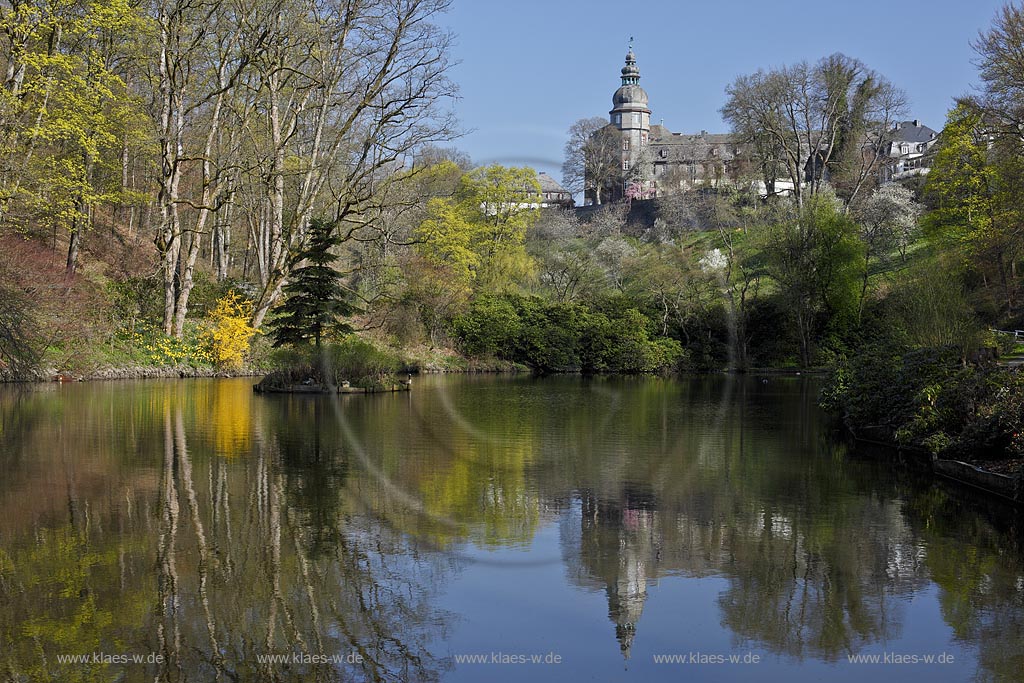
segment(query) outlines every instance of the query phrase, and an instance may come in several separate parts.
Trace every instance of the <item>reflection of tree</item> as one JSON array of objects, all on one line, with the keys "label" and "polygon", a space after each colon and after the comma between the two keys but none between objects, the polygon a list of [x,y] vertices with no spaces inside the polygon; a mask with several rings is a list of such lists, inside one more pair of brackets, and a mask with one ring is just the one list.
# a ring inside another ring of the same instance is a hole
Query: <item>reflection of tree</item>
[{"label": "reflection of tree", "polygon": [[892,505],[858,499],[853,502],[835,501],[835,507],[826,518],[824,509],[812,517],[801,511],[784,512],[764,510],[759,520],[735,534],[729,547],[733,557],[730,569],[730,588],[719,597],[724,622],[738,637],[755,639],[772,651],[797,657],[813,656],[833,661],[848,653],[856,653],[866,645],[894,638],[900,630],[901,606],[898,596],[923,583],[913,541]]},{"label": "reflection of tree", "polygon": [[300,396],[298,400],[284,400],[268,415],[275,444],[281,455],[281,465],[285,478],[285,494],[297,523],[310,535],[310,552],[316,557],[333,552],[341,538],[346,502],[345,484],[350,470],[348,456],[342,449],[343,438],[333,404],[323,401]]},{"label": "reflection of tree", "polygon": [[[364,450],[377,475],[359,484],[363,502],[397,530],[416,535],[443,547],[468,540],[489,547],[529,543],[539,523],[541,507],[530,476],[538,450],[539,430],[534,409],[527,399],[532,387],[527,383],[508,383],[503,394],[495,396],[490,381],[464,387],[450,395],[445,392],[430,393],[430,399],[419,401],[388,400],[345,404],[344,418],[352,432],[348,435]],[[481,393],[490,400],[476,400]]]},{"label": "reflection of tree", "polygon": [[[217,398],[216,392],[251,391],[243,382],[132,384],[112,391],[93,385],[31,395],[0,394],[3,425],[0,486],[0,645],[0,680],[170,680],[436,680],[446,664],[430,654],[433,630],[445,622],[431,605],[451,562],[422,543],[500,545],[528,542],[544,520],[560,516],[564,560],[571,583],[604,593],[608,602],[607,648],[613,629],[625,657],[644,640],[649,583],[665,576],[720,576],[726,584],[717,601],[722,626],[742,641],[784,656],[842,661],[844,653],[879,649],[903,628],[903,598],[935,582],[943,616],[958,640],[979,652],[979,678],[1012,679],[1020,669],[1024,633],[1024,576],[1019,529],[1000,527],[930,484],[918,488],[876,462],[859,459],[825,442],[813,384],[716,378],[675,381],[559,378],[546,381],[470,379],[443,399],[423,388],[397,396],[357,397],[340,405],[352,433],[346,432],[332,402],[313,397]],[[164,651],[169,666],[112,670],[58,664],[56,653]],[[260,665],[255,656],[268,653],[360,654],[364,665]],[[224,444],[208,426],[215,406],[250,406],[252,420],[223,418],[246,457],[224,458]],[[422,507],[415,508],[386,488],[374,466]],[[351,449],[350,435],[367,446],[365,461]]]},{"label": "reflection of tree", "polygon": [[[213,681],[218,680],[319,681],[435,681],[445,664],[430,653],[440,618],[431,601],[447,565],[364,515],[343,492],[329,498],[312,492],[322,479],[344,490],[346,468],[335,448],[316,448],[317,439],[291,442],[278,436],[269,421],[271,439],[255,433],[250,457],[228,460],[217,456],[217,439],[192,437],[208,403],[171,392],[146,394],[165,407],[151,438],[138,444],[139,452],[163,455],[109,468],[106,489],[93,488],[91,481],[103,459],[89,465],[88,477],[79,475],[64,505],[64,520],[55,524],[52,515],[36,514],[34,527],[20,527],[16,535],[0,535],[0,679],[33,680]],[[96,653],[162,653],[165,665],[83,665],[59,663],[56,655]],[[260,664],[258,654],[349,655],[347,662]],[[69,464],[55,458],[45,476],[62,477]],[[126,491],[115,482],[134,478],[151,484]],[[0,479],[0,503],[10,493]],[[329,535],[319,531],[321,521],[334,529]],[[287,456],[278,443],[289,442]],[[52,426],[40,437],[52,438]]]},{"label": "reflection of tree", "polygon": [[[1001,530],[980,514],[964,514],[965,504],[956,500],[943,489],[916,491],[907,504],[908,517],[927,545],[925,560],[931,578],[939,587],[939,602],[943,618],[952,629],[957,639],[977,646],[982,667],[976,676],[980,680],[1017,680],[1024,669],[1024,569],[1021,565],[1022,531],[1019,526]],[[1005,518],[1006,510],[995,510],[996,519]],[[965,552],[965,538],[970,543]]]}]

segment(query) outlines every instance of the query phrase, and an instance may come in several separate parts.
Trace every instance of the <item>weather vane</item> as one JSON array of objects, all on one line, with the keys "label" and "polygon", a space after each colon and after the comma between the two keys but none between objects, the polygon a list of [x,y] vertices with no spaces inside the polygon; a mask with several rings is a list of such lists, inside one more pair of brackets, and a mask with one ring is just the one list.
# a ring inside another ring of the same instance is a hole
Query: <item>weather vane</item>
[{"label": "weather vane", "polygon": [[630,36],[629,43],[629,50],[632,51],[633,47],[634,37],[632,36]]}]

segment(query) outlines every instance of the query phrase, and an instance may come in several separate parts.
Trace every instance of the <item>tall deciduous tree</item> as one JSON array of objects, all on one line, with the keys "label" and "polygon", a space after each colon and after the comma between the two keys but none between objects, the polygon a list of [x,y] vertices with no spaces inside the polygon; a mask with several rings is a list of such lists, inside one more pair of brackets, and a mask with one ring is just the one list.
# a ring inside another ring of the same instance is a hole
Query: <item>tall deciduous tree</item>
[{"label": "tall deciduous tree", "polygon": [[[726,90],[728,98],[721,111],[737,136],[751,145],[765,176],[781,166],[798,204],[802,205],[805,195],[815,195],[831,178],[842,181],[846,201],[852,202],[871,178],[883,157],[884,140],[906,108],[903,92],[858,60],[836,53],[812,65],[806,62],[738,77]],[[765,182],[770,191],[776,180],[765,177]]]},{"label": "tall deciduous tree", "polygon": [[1008,311],[1013,310],[1015,264],[1021,253],[1024,219],[1021,214],[1021,184],[1024,174],[1020,158],[1000,140],[995,141],[983,114],[967,104],[961,104],[951,111],[939,141],[938,150],[924,188],[925,196],[932,208],[923,221],[926,233],[937,243],[960,254],[963,263],[980,274],[984,283],[998,282]]},{"label": "tall deciduous tree", "polygon": [[256,213],[251,221],[261,289],[254,311],[254,324],[258,326],[288,279],[292,253],[304,246],[306,226],[311,216],[323,212],[344,228],[343,240],[356,239],[376,218],[383,195],[377,190],[398,165],[413,158],[421,146],[450,139],[457,133],[446,103],[456,90],[448,78],[450,34],[433,23],[447,8],[450,0],[354,0],[334,5],[313,4],[297,0],[282,0],[281,6],[266,7],[257,23],[266,48],[254,62],[256,96],[246,117],[250,124],[253,158],[257,160],[249,186],[262,197],[252,204]]},{"label": "tall deciduous tree", "polygon": [[139,103],[130,96],[122,71],[132,43],[140,35],[144,21],[139,9],[125,0],[44,2],[39,0],[14,2],[0,6],[0,58],[5,72],[0,94],[0,219],[15,219],[23,226],[45,224],[53,225],[55,248],[58,234],[67,237],[67,274],[75,273],[82,241],[92,222],[95,209],[102,204],[119,205],[124,198],[115,172],[117,154],[129,138],[140,137]]},{"label": "tall deciduous tree", "polygon": [[487,291],[501,291],[513,286],[530,273],[532,265],[524,247],[526,232],[536,221],[539,213],[540,187],[535,171],[529,168],[515,168],[493,165],[476,169],[463,176],[455,196],[450,199],[433,199],[428,205],[428,217],[416,231],[420,253],[431,262],[449,271],[453,285],[469,287],[472,282]]},{"label": "tall deciduous tree", "polygon": [[565,158],[562,169],[564,186],[574,193],[589,193],[593,195],[595,204],[601,204],[608,189],[621,183],[622,178],[621,157],[621,137],[617,130],[600,117],[592,117],[576,121],[569,129],[569,138],[565,146]]},{"label": "tall deciduous tree", "polygon": [[230,160],[214,156],[233,92],[259,44],[242,47],[239,17],[227,3],[210,0],[159,0],[155,9],[158,56],[154,89],[154,111],[160,142],[160,162],[158,204],[161,219],[154,242],[160,254],[164,288],[163,328],[165,333],[181,338],[193,284],[193,276],[203,237],[214,214],[223,201],[228,176],[223,172]]},{"label": "tall deciduous tree", "polygon": [[795,321],[800,342],[800,363],[803,368],[811,365],[816,340],[827,325],[836,330],[853,321],[857,308],[857,296],[862,264],[856,226],[850,217],[842,213],[834,195],[826,192],[813,197],[790,219],[765,227],[762,237],[767,272],[778,284],[783,301]]},{"label": "tall deciduous tree", "polygon": [[978,64],[981,81],[981,93],[971,101],[988,115],[987,123],[995,133],[1013,138],[1017,144],[1024,143],[1024,53],[1024,8],[1019,2],[1010,2],[998,11],[991,29],[980,33],[973,46],[979,58]]}]

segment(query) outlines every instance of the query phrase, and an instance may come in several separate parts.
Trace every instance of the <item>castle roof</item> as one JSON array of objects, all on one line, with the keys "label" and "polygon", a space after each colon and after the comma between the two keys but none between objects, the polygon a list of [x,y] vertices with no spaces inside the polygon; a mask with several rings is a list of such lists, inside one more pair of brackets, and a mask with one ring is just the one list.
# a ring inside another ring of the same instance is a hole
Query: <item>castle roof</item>
[{"label": "castle roof", "polygon": [[674,133],[662,125],[652,125],[650,129],[650,145],[656,162],[681,162],[710,159],[731,160],[737,156],[737,143],[733,134],[716,134],[703,131],[699,134],[686,134]]},{"label": "castle roof", "polygon": [[648,104],[649,100],[646,91],[639,85],[640,77],[640,71],[636,62],[636,58],[631,45],[625,59],[625,65],[621,71],[621,77],[622,85],[615,92],[612,97],[613,111],[645,111],[649,113]]}]

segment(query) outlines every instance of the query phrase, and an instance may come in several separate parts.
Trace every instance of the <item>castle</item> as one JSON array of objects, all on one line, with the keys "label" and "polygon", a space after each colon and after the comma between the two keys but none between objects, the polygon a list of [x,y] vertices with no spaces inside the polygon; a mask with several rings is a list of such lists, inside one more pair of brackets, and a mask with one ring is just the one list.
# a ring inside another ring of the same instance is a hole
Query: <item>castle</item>
[{"label": "castle", "polygon": [[[752,160],[746,145],[731,134],[701,132],[697,134],[674,133],[663,125],[652,125],[648,94],[639,84],[641,76],[631,42],[621,73],[621,86],[613,93],[609,124],[595,132],[594,136],[607,135],[617,141],[619,174],[612,180],[604,182],[599,200],[592,182],[586,182],[585,203],[592,204],[631,198],[649,198],[689,189],[739,183],[744,177],[751,178]],[[885,160],[878,172],[881,183],[899,180],[915,175],[927,174],[932,156],[929,152],[938,139],[938,133],[916,121],[897,122],[887,145]],[[776,191],[792,187],[790,180],[776,180]]]},{"label": "castle", "polygon": [[[737,181],[744,167],[743,149],[730,134],[713,134],[703,131],[696,135],[675,134],[661,124],[652,125],[647,92],[639,85],[641,76],[631,44],[621,72],[622,83],[612,96],[613,108],[610,112],[610,123],[595,134],[611,133],[621,140],[621,180],[609,184],[602,193],[602,200],[617,201],[632,190],[638,197],[650,197],[670,191]],[[587,203],[596,202],[596,193],[589,188],[584,195]],[[637,174],[639,164],[647,167]]]}]

